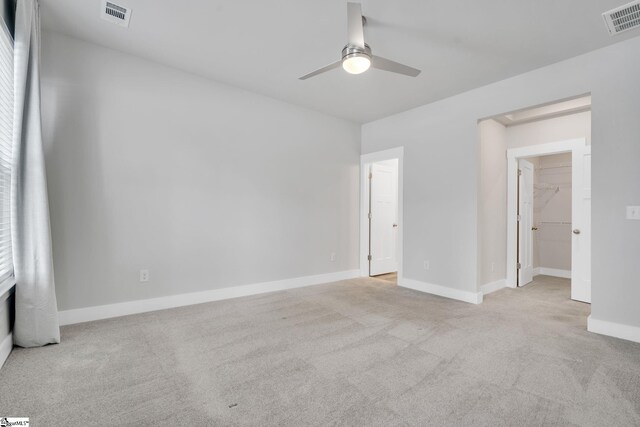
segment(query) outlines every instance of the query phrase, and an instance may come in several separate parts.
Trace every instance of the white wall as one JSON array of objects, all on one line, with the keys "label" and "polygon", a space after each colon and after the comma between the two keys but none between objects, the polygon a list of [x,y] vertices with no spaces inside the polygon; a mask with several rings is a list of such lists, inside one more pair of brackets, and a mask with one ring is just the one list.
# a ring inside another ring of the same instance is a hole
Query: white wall
[{"label": "white wall", "polygon": [[[599,50],[364,125],[362,131],[362,152],[368,153],[396,146],[405,146],[404,275],[409,278],[461,290],[476,291],[478,282],[477,233],[478,119],[589,93],[593,96],[592,117],[593,162],[592,167],[592,260],[592,318],[640,327],[640,288],[637,284],[640,268],[636,258],[640,250],[640,222],[625,220],[625,205],[640,204],[640,170],[637,166],[640,150],[638,139],[640,132],[640,85],[636,84],[640,71],[640,38],[636,37]],[[431,258],[431,270],[422,269],[422,260]]]},{"label": "white wall", "polygon": [[478,125],[480,150],[479,148],[478,213],[478,285],[480,286],[505,279],[506,275],[505,261],[506,257],[506,245],[507,177],[506,148],[506,130],[503,125],[491,119],[481,121]]},{"label": "white wall", "polygon": [[[47,32],[43,34],[42,65],[43,121],[47,159],[58,305],[63,310],[347,270],[358,269],[358,181],[360,130],[358,125],[201,78],[151,62],[68,37]],[[138,273],[143,268],[150,269],[150,283],[139,283]],[[329,261],[331,252],[338,254],[336,262]]]},{"label": "white wall", "polygon": [[506,137],[508,149],[573,139],[580,138],[586,138],[588,146],[591,144],[591,111],[587,111],[568,115],[512,126],[506,127]]}]

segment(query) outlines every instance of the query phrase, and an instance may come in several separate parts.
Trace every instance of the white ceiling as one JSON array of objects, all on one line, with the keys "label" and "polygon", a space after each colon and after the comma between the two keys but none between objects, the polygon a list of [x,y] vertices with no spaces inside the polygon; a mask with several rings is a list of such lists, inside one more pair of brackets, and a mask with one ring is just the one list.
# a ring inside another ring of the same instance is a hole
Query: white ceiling
[{"label": "white ceiling", "polygon": [[368,19],[364,38],[376,54],[423,70],[416,79],[373,69],[357,77],[338,69],[302,82],[298,77],[338,59],[346,40],[346,0],[112,0],[133,9],[128,30],[100,19],[100,0],[40,0],[43,29],[62,33],[172,66],[225,83],[357,122],[367,122],[593,50],[640,34],[638,29],[613,37],[609,37],[601,16],[602,12],[624,4],[626,0],[396,0],[362,0],[363,13]]}]

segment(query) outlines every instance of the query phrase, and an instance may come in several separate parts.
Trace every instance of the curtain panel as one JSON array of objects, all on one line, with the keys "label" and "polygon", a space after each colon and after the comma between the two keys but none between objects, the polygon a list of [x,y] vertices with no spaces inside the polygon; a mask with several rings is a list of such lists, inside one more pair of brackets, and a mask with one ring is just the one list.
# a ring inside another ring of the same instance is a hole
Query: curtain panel
[{"label": "curtain panel", "polygon": [[18,0],[15,20],[14,61],[15,103],[11,202],[11,228],[15,278],[16,282],[15,303],[14,344],[24,347],[42,346],[51,343],[59,343],[60,337],[53,267],[48,198],[41,124],[40,85],[40,35],[39,6],[37,0]]}]

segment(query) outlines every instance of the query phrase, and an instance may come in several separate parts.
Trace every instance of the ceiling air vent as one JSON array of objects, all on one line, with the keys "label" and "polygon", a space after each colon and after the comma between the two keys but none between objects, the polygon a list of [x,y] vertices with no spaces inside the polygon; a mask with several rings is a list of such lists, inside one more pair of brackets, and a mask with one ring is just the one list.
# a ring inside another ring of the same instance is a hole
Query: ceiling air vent
[{"label": "ceiling air vent", "polygon": [[101,13],[101,17],[105,20],[123,27],[128,27],[131,13],[131,9],[125,6],[117,4],[107,0],[103,0],[102,3]]},{"label": "ceiling air vent", "polygon": [[640,0],[635,1],[603,13],[603,17],[610,34],[613,35],[635,28],[640,27]]}]

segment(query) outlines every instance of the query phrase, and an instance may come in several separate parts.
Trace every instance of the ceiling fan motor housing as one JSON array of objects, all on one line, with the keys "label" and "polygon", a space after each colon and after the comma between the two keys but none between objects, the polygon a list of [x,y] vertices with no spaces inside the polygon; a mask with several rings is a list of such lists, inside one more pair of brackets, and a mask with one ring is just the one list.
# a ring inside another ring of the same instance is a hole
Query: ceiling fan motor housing
[{"label": "ceiling fan motor housing", "polygon": [[364,56],[371,60],[371,49],[369,45],[365,43],[364,48],[357,46],[348,44],[343,48],[342,53],[342,61],[354,57],[359,57]]}]

